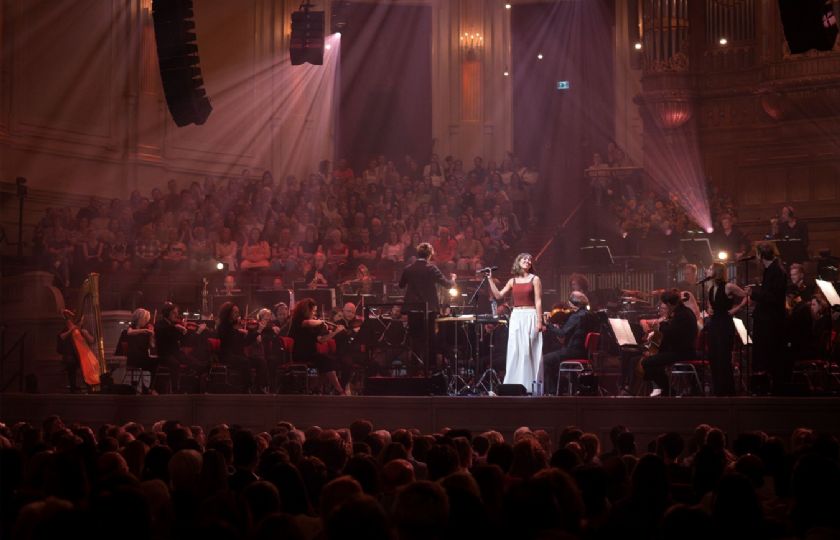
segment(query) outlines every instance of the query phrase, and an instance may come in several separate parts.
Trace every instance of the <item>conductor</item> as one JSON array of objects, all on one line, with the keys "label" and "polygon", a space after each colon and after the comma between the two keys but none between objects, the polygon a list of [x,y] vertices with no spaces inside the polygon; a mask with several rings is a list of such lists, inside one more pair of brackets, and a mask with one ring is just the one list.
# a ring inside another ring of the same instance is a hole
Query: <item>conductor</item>
[{"label": "conductor", "polygon": [[[417,256],[415,261],[404,269],[398,285],[406,290],[404,300],[409,312],[409,330],[415,350],[423,359],[429,359],[430,355],[434,350],[432,346],[433,326],[439,308],[439,304],[436,286],[439,285],[450,288],[455,286],[456,275],[452,273],[448,279],[431,261],[435,251],[430,243],[424,242],[416,246]],[[409,304],[425,304],[425,309],[419,310],[410,308]]]}]

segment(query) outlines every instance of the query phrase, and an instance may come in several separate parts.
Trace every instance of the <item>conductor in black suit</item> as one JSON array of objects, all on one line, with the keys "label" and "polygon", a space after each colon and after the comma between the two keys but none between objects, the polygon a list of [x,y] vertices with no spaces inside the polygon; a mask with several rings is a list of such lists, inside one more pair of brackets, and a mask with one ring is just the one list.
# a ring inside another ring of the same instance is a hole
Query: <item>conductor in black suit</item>
[{"label": "conductor in black suit", "polygon": [[[426,308],[422,316],[418,316],[422,308],[407,306],[409,313],[409,330],[417,353],[424,359],[429,359],[429,354],[433,351],[432,342],[434,323],[439,307],[436,285],[440,285],[449,288],[455,287],[456,274],[451,274],[449,278],[443,275],[439,268],[430,262],[434,254],[434,250],[431,244],[424,242],[417,246],[417,257],[415,261],[404,269],[399,283],[400,288],[406,288],[404,299],[405,304],[425,304]],[[423,343],[422,349],[416,345]]]},{"label": "conductor in black suit", "polygon": [[789,382],[791,375],[791,368],[788,364],[785,354],[785,299],[787,284],[787,277],[770,244],[764,243],[758,247],[759,259],[764,268],[761,286],[749,287],[749,295],[755,306],[753,313],[753,372],[767,372],[771,375],[773,393],[780,393],[785,384]]}]

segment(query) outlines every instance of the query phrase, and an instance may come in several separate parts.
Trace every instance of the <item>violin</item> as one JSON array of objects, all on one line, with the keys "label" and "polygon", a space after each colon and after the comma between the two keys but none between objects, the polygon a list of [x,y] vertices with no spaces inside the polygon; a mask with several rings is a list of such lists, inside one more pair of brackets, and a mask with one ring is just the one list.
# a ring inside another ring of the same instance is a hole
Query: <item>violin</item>
[{"label": "violin", "polygon": [[579,308],[570,305],[565,307],[560,305],[545,313],[545,318],[547,323],[559,326],[563,326],[567,320],[573,313],[577,312]]}]

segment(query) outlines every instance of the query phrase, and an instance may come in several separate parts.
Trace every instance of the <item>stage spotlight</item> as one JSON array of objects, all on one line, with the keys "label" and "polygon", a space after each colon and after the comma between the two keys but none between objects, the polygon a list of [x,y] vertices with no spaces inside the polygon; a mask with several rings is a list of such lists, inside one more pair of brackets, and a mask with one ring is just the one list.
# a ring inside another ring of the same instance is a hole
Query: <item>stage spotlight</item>
[{"label": "stage spotlight", "polygon": [[511,7],[512,7],[510,3],[506,3],[504,7],[506,8],[504,9],[511,9]]},{"label": "stage spotlight", "polygon": [[459,291],[458,289],[453,287],[448,290],[449,295],[454,298],[458,296],[459,295]]},{"label": "stage spotlight", "polygon": [[538,61],[543,59],[543,55],[544,54],[540,53],[537,56]]},{"label": "stage spotlight", "polygon": [[506,69],[503,73],[504,78],[509,76],[509,73]]},{"label": "stage spotlight", "polygon": [[637,42],[634,44],[634,48],[637,50],[641,50],[642,48],[642,44],[641,42]]},{"label": "stage spotlight", "polygon": [[721,261],[726,261],[728,258],[728,253],[725,251],[720,251],[718,254],[718,259]]},{"label": "stage spotlight", "polygon": [[719,44],[723,46],[727,45],[728,41],[727,38],[723,37],[721,37],[719,41]]},{"label": "stage spotlight", "polygon": [[711,227],[707,227],[705,231],[708,234],[712,234],[714,232],[714,228],[710,226]]},{"label": "stage spotlight", "polygon": [[223,270],[224,270],[225,264],[221,262],[218,262],[216,265],[216,269],[220,271]]}]

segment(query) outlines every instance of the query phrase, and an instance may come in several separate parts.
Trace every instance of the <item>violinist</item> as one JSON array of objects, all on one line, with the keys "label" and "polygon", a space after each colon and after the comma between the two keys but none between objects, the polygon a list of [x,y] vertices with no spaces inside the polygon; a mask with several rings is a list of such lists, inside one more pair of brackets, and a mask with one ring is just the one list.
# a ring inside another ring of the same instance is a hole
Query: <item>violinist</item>
[{"label": "violinist", "polygon": [[73,317],[73,313],[65,309],[66,328],[58,333],[56,339],[56,352],[62,356],[62,364],[65,370],[67,376],[69,392],[76,393],[80,391],[77,382],[77,374],[80,367],[80,361],[79,354],[73,343],[72,336],[73,330],[79,328],[82,337],[89,346],[94,344],[95,339],[86,329],[82,328],[83,320],[77,325],[72,321]]},{"label": "violinist", "polygon": [[279,302],[274,305],[274,326],[278,328],[279,332],[278,336],[283,336],[288,337],[289,333],[291,320],[289,306],[283,302]]},{"label": "violinist", "polygon": [[142,375],[138,382],[139,390],[144,394],[151,393],[151,378],[158,365],[158,360],[150,357],[150,351],[155,345],[155,331],[151,321],[151,316],[148,310],[138,307],[133,313],[126,333],[127,351],[127,367],[142,369]]},{"label": "violinist", "polygon": [[808,304],[816,289],[815,284],[806,279],[805,267],[799,263],[790,264],[789,274],[790,282],[787,289],[788,308],[791,312],[798,304],[803,303]]},{"label": "violinist", "polygon": [[328,330],[328,326],[326,322],[317,318],[317,306],[313,298],[305,298],[297,302],[292,313],[290,336],[295,341],[294,352],[295,361],[305,363],[313,362],[321,377],[325,378],[333,389],[340,395],[345,395],[345,391],[339,382],[336,372],[335,360],[317,351],[317,343],[325,343],[346,329],[340,325],[334,325],[332,330]]},{"label": "violinist", "polygon": [[645,379],[653,382],[654,388],[650,396],[655,397],[669,393],[669,385],[666,367],[682,360],[687,360],[695,355],[695,344],[698,331],[696,317],[692,310],[684,305],[679,290],[673,289],[662,293],[661,298],[661,309],[667,316],[665,320],[659,322],[659,331],[662,336],[661,343],[656,354],[652,354],[642,359],[642,365]]},{"label": "violinist", "polygon": [[804,351],[812,350],[812,330],[813,322],[811,310],[811,301],[815,294],[815,286],[806,282],[804,266],[798,263],[790,264],[790,283],[787,288],[786,303],[787,315],[785,323],[785,332],[788,338],[791,357],[788,362],[805,359]]},{"label": "violinist", "polygon": [[365,355],[362,351],[360,341],[357,339],[363,320],[361,316],[357,316],[357,307],[351,302],[346,302],[340,312],[332,319],[335,323],[345,328],[345,331],[337,334],[335,338],[338,356],[341,369],[342,379],[348,380],[352,374],[352,369],[355,364],[363,364]]},{"label": "violinist", "polygon": [[217,331],[220,342],[219,361],[238,372],[241,376],[241,388],[244,393],[248,393],[251,387],[250,380],[250,368],[253,367],[257,369],[258,389],[264,389],[267,378],[267,368],[263,357],[262,361],[246,355],[246,346],[250,345],[256,341],[257,335],[255,329],[249,330],[243,327],[243,323],[238,305],[231,302],[225,302],[221,307],[219,315]]},{"label": "violinist", "polygon": [[357,314],[357,306],[351,302],[345,303],[340,312],[337,313],[333,320],[337,324],[343,325],[348,332],[356,333],[361,326],[363,319],[360,315]]},{"label": "violinist", "polygon": [[265,364],[267,373],[276,373],[277,367],[283,362],[285,349],[284,344],[280,336],[280,329],[272,320],[272,311],[266,308],[258,310],[254,331],[256,335],[255,341],[248,350],[249,356],[258,364]]},{"label": "violinist", "polygon": [[[173,389],[177,393],[177,382],[180,378],[180,366],[186,360],[182,350],[182,345],[188,330],[186,326],[180,318],[178,306],[171,302],[165,302],[160,311],[160,316],[154,326],[159,364],[167,367],[172,375]],[[202,325],[201,332],[207,327]]]},{"label": "violinist", "polygon": [[563,361],[569,359],[581,359],[586,358],[585,342],[587,333],[592,331],[594,325],[593,318],[588,309],[589,302],[588,298],[583,292],[573,291],[568,298],[571,312],[562,327],[555,324],[546,324],[547,332],[563,340],[563,348],[547,354],[544,357],[546,388],[550,390],[556,388],[559,364]]}]

